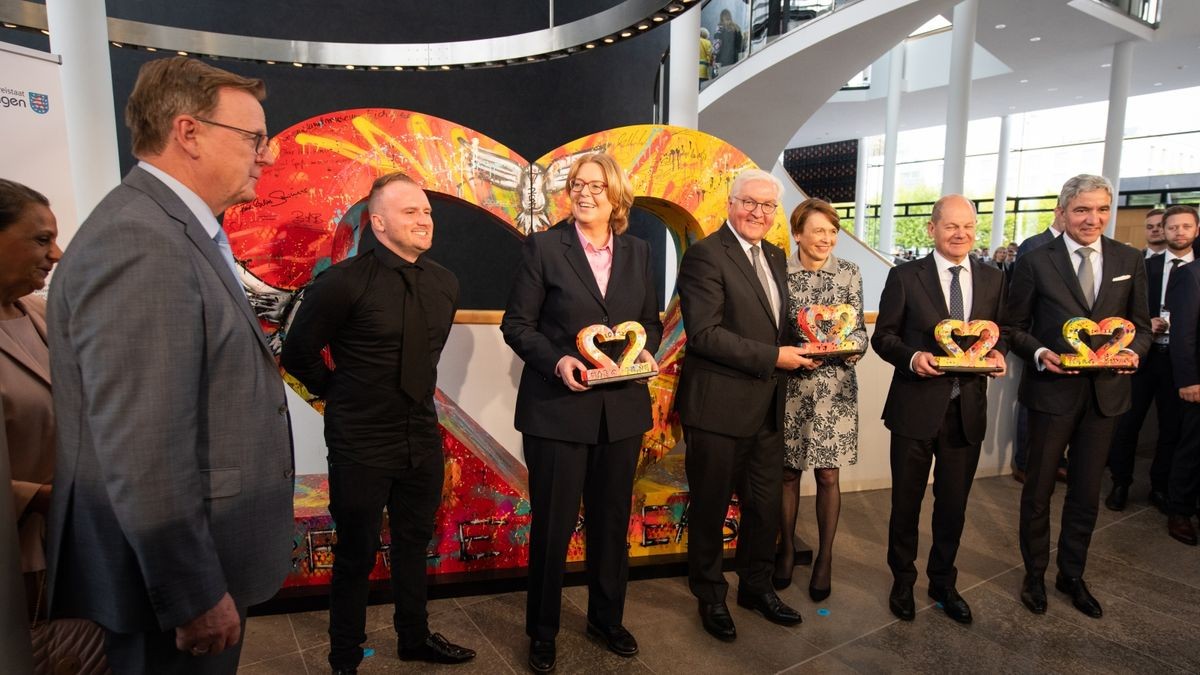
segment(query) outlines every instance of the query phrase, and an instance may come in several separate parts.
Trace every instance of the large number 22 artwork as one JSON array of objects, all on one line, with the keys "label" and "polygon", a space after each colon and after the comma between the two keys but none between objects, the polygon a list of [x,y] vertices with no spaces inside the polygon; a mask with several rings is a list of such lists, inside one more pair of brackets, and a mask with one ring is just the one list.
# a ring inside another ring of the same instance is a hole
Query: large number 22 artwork
[{"label": "large number 22 artwork", "polygon": [[[248,296],[276,350],[304,288],[318,272],[357,253],[359,235],[367,225],[364,199],[375,177],[400,170],[415,178],[428,193],[475,207],[485,214],[481,227],[505,227],[521,238],[545,229],[570,213],[565,175],[578,155],[599,150],[609,152],[630,175],[638,206],[663,221],[678,253],[724,223],[726,196],[737,172],[755,165],[740,151],[717,138],[690,129],[642,124],[598,132],[563,145],[531,163],[491,138],[450,121],[410,111],[390,109],[357,109],[330,113],[296,124],[270,141],[278,161],[262,172],[256,201],[229,209],[223,220]],[[446,485],[429,554],[428,572],[449,579],[523,568],[527,565],[529,512],[526,472],[514,457],[440,390],[435,394],[446,457]],[[667,456],[680,436],[673,400],[685,338],[676,297],[667,306],[664,337],[657,355],[661,372],[651,383],[655,425],[644,437],[629,533],[630,553],[634,557],[685,551],[687,490],[678,453]],[[285,586],[327,585],[331,572],[333,527],[327,512],[327,486],[323,474],[297,477],[294,568]],[[582,560],[587,516],[583,514],[570,550],[570,560]],[[786,229],[781,211],[767,239],[779,245],[786,243]],[[387,529],[385,523],[375,578],[387,574]],[[730,506],[726,536],[730,543],[737,537],[737,503]],[[285,373],[288,383],[320,412],[322,405]]]}]

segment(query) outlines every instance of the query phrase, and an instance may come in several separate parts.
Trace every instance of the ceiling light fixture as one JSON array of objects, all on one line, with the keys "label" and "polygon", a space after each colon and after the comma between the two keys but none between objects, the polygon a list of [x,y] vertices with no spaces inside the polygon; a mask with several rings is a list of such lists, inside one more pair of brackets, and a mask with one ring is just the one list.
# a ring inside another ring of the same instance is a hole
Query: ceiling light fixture
[{"label": "ceiling light fixture", "polygon": [[633,33],[630,31],[624,31],[620,33],[621,38],[626,38],[631,37]]},{"label": "ceiling light fixture", "polygon": [[1006,24],[1001,23],[995,25],[995,29],[998,30],[1003,30],[1007,27]]},{"label": "ceiling light fixture", "polygon": [[1036,36],[1029,38],[1030,43],[1031,42],[1040,42],[1042,38],[1038,36]]}]

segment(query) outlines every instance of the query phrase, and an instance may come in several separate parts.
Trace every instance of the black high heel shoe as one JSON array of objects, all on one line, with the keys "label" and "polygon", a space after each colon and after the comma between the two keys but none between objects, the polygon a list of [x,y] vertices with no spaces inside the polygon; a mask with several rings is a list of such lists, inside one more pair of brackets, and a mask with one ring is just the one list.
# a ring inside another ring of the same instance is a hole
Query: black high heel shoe
[{"label": "black high heel shoe", "polygon": [[[821,602],[830,596],[831,592],[831,583],[824,588],[816,588],[810,576],[810,583],[808,587],[808,591],[811,599],[815,602]],[[813,569],[813,577],[816,577],[817,568],[817,564],[814,560]],[[831,580],[832,574],[830,569],[829,575]]]}]

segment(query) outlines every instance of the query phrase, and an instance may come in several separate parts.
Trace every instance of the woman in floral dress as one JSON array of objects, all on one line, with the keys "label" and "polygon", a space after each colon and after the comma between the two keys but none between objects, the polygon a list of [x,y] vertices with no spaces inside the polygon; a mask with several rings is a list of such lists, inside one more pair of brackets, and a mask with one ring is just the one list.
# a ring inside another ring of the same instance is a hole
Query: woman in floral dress
[{"label": "woman in floral dress", "polygon": [[[832,547],[840,511],[839,468],[857,463],[858,427],[858,389],[854,366],[860,354],[813,359],[813,367],[794,370],[787,385],[785,432],[786,441],[780,542],[776,559],[775,584],[778,589],[790,585],[794,561],[793,540],[798,510],[800,478],[804,470],[813,469],[817,486],[816,509],[819,537],[819,547],[808,589],[813,601],[824,600],[831,592]],[[791,230],[797,246],[788,263],[788,318],[798,344],[806,340],[798,325],[798,313],[807,306],[850,304],[854,309],[856,324],[848,339],[862,352],[867,348],[867,335],[863,321],[862,280],[857,265],[832,256],[840,223],[836,212],[825,200],[809,199],[800,204],[790,216]]]}]

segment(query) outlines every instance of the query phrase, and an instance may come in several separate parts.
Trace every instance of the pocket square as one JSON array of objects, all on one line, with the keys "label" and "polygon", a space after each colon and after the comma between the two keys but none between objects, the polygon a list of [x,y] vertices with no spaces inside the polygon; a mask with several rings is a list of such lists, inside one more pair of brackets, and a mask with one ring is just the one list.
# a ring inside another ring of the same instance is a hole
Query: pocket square
[{"label": "pocket square", "polygon": [[1115,282],[1125,281],[1131,279],[1131,275],[1127,274],[1116,277],[1113,277],[1110,281]]}]

